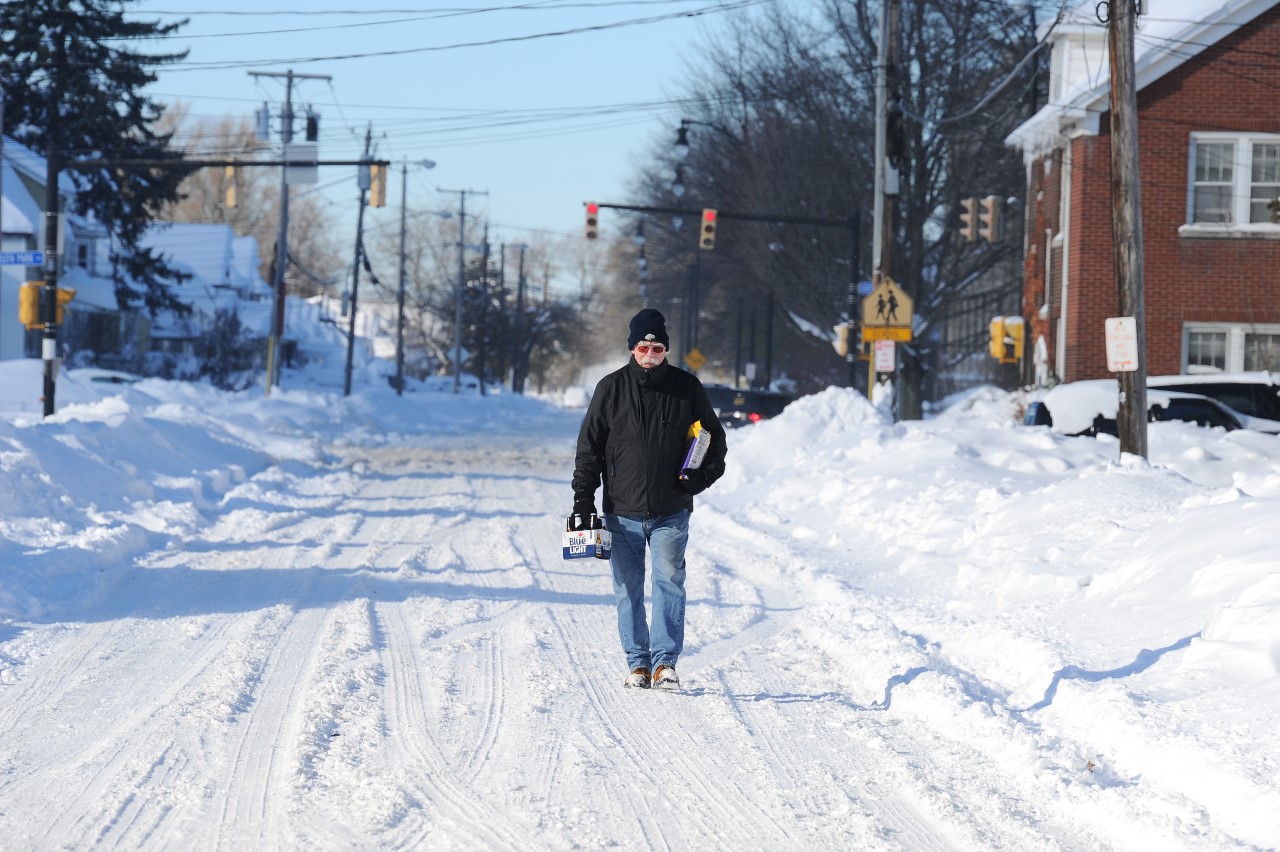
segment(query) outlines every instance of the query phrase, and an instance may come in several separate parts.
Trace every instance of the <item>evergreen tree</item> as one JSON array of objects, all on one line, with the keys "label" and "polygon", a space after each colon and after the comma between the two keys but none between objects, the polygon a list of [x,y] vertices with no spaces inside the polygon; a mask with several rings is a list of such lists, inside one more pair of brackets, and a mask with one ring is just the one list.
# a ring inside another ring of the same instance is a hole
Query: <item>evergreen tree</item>
[{"label": "evergreen tree", "polygon": [[[94,217],[117,237],[114,259],[124,275],[117,278],[116,295],[122,309],[141,298],[151,313],[164,306],[183,312],[190,309],[165,285],[185,278],[139,242],[151,221],[165,203],[178,199],[178,186],[191,169],[181,168],[182,153],[169,149],[170,134],[156,132],[154,125],[164,107],[141,93],[142,88],[156,79],[153,68],[181,61],[187,53],[142,54],[127,47],[134,40],[169,36],[187,22],[163,23],[126,18],[123,8],[134,0],[15,0],[0,3],[0,88],[5,99],[5,133],[31,148],[56,158],[77,188],[72,213]],[[75,169],[66,166],[85,158],[119,160],[158,159],[173,160],[176,167],[152,169],[124,168]],[[143,287],[141,296],[124,283],[128,280]]]}]

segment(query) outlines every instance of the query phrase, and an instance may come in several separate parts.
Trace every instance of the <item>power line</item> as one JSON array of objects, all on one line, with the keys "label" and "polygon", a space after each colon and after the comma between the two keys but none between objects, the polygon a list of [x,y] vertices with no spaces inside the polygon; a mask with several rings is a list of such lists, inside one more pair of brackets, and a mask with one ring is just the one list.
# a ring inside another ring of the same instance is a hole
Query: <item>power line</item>
[{"label": "power line", "polygon": [[252,65],[261,66],[308,63],[409,55],[466,48],[523,42],[644,25],[685,17],[692,18],[738,10],[774,2],[778,0],[736,0],[728,3],[648,17],[525,35],[413,48],[320,56],[273,59],[239,60],[188,64],[167,69],[170,73],[193,71],[233,69]]}]

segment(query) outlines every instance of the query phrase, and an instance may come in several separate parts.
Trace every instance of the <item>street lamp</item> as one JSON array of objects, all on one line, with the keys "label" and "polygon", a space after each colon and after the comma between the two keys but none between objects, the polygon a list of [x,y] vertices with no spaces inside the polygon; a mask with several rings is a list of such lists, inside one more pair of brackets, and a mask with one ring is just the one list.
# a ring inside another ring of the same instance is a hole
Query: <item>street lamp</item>
[{"label": "street lamp", "polygon": [[691,122],[687,119],[682,119],[675,144],[675,153],[678,160],[682,162],[688,158],[690,151],[688,139],[688,129]]},{"label": "street lamp", "polygon": [[[404,341],[406,269],[407,193],[407,171],[409,163],[405,160],[402,164],[402,201],[400,231],[400,255],[397,322],[396,367],[395,386],[397,395],[402,395],[404,384]],[[429,170],[435,167],[436,163],[428,159],[414,161],[413,165]],[[451,213],[434,212],[446,219],[451,217]]]}]

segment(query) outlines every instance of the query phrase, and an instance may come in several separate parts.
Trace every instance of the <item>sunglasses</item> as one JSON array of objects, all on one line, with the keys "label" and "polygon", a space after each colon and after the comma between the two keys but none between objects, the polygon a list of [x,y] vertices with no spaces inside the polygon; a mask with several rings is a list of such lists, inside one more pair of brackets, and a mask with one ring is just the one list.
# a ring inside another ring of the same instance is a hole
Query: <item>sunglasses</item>
[{"label": "sunglasses", "polygon": [[655,344],[639,343],[633,349],[640,354],[647,354],[651,351],[657,355],[663,355],[666,351],[667,347],[661,344]]}]

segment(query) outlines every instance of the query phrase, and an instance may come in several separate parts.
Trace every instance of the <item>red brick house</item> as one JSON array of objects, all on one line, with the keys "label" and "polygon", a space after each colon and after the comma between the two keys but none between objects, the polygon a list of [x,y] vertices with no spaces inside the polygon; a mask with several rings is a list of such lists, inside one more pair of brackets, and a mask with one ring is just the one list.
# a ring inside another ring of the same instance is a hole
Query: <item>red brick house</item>
[{"label": "red brick house", "polygon": [[[1280,368],[1280,225],[1272,223],[1268,203],[1280,196],[1280,0],[1147,0],[1138,24],[1135,60],[1144,253],[1147,371],[1152,375]],[[1118,315],[1111,228],[1107,34],[1091,0],[1043,30],[1052,45],[1049,103],[1005,140],[1023,151],[1027,172],[1024,314],[1027,323],[1025,377],[1039,384],[1107,377],[1103,320]]]}]

